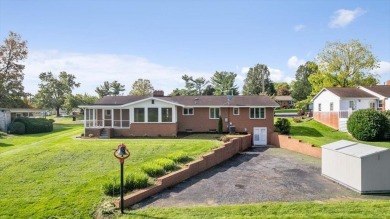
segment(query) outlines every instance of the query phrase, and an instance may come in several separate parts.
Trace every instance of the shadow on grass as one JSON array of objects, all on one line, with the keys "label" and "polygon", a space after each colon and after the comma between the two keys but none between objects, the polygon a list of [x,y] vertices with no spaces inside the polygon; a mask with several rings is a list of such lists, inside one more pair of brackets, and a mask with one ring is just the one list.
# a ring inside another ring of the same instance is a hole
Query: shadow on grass
[{"label": "shadow on grass", "polygon": [[313,128],[308,127],[296,126],[291,126],[290,131],[290,135],[293,136],[301,136],[318,137],[323,137],[323,136],[320,132]]},{"label": "shadow on grass", "polygon": [[13,144],[1,143],[0,141],[0,147],[4,147],[15,146]]}]

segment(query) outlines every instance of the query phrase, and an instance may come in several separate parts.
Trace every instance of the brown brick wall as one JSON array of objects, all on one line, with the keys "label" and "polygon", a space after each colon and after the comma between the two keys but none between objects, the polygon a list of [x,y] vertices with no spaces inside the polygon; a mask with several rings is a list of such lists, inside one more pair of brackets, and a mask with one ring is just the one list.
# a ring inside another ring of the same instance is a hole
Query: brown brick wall
[{"label": "brown brick wall", "polygon": [[335,129],[338,129],[339,127],[339,117],[338,119],[339,113],[337,112],[314,112],[313,114],[313,118],[317,121],[318,121],[326,125]]},{"label": "brown brick wall", "polygon": [[130,128],[127,133],[129,134],[125,136],[132,136],[130,135],[137,136],[143,136],[146,134],[149,136],[176,136],[178,131],[177,128],[177,124],[175,123],[152,123],[154,124],[148,123],[132,123]]},{"label": "brown brick wall", "polygon": [[[222,162],[230,158],[239,152],[248,149],[251,145],[251,134],[243,137],[239,138],[232,139],[220,147],[215,149],[211,152],[205,155],[203,155],[201,159],[197,160],[185,165],[182,169],[161,177],[157,179],[156,185],[143,189],[125,196],[124,199],[124,205],[125,207],[133,205],[140,201],[161,191],[185,180]],[[119,200],[115,201],[116,206],[120,207]]]},{"label": "brown brick wall", "polygon": [[87,137],[90,135],[88,134],[92,134],[96,137],[99,137],[101,132],[102,128],[85,128],[85,136]]},{"label": "brown brick wall", "polygon": [[[228,132],[228,128],[229,122],[232,122],[232,125],[236,127],[236,132],[247,132],[251,134],[253,133],[253,127],[267,127],[267,134],[268,144],[270,141],[271,135],[274,131],[274,118],[274,108],[266,108],[266,119],[249,119],[249,108],[240,108],[240,115],[233,115],[233,108],[220,108],[221,116],[223,120],[223,127],[224,132]],[[209,108],[194,108],[194,115],[182,115],[182,108],[178,106],[178,131],[184,132],[188,129],[192,129],[193,132],[207,132],[211,129],[218,130],[218,119],[209,119]],[[228,122],[225,122],[225,118],[228,118]]]},{"label": "brown brick wall", "polygon": [[319,158],[321,158],[322,154],[321,148],[312,146],[311,144],[302,142],[299,140],[290,138],[289,136],[285,135],[280,135],[279,133],[275,132],[272,135],[271,140],[271,144],[275,146],[297,152],[303,154]]}]

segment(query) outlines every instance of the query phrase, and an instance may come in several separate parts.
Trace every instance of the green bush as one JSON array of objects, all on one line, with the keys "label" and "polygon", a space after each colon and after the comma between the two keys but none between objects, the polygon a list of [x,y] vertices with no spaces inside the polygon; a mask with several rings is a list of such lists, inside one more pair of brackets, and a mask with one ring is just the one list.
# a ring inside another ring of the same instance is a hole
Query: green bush
[{"label": "green bush", "polygon": [[120,194],[120,181],[119,177],[113,177],[111,181],[104,183],[102,187],[103,189],[104,194],[111,196],[114,196]]},{"label": "green bush", "polygon": [[384,133],[388,130],[390,125],[389,121],[385,115],[376,111],[372,109],[365,109],[363,110],[359,110],[353,113],[349,118],[347,122],[347,128],[349,133],[355,138],[359,140],[366,141],[375,141],[384,139]]},{"label": "green bush", "polygon": [[157,164],[153,162],[147,162],[149,163],[144,163],[141,167],[141,168],[145,173],[151,177],[156,177],[163,176],[165,174],[165,170],[164,170],[163,166]]},{"label": "green bush", "polygon": [[132,190],[138,189],[145,188],[149,186],[150,184],[149,182],[149,178],[145,173],[141,172],[130,172],[132,173],[127,174],[125,180],[124,187],[127,192],[134,191]]},{"label": "green bush", "polygon": [[279,132],[281,134],[289,134],[290,130],[290,123],[288,119],[284,118],[278,118],[275,124],[275,131]]},{"label": "green bush", "polygon": [[[129,172],[131,173],[125,175],[124,178],[124,193],[130,192],[136,189],[140,189],[148,187],[148,186],[152,184],[149,182],[149,178],[145,173],[139,172]],[[111,196],[115,196],[119,194],[120,194],[120,180],[119,176],[117,176],[112,178],[109,182],[104,183],[102,187],[103,189],[104,194]]]},{"label": "green bush", "polygon": [[8,135],[4,132],[0,131],[0,138],[5,137],[3,136],[7,136]]},{"label": "green bush", "polygon": [[166,172],[172,171],[178,169],[178,168],[173,160],[166,158],[160,158],[155,160],[154,159],[153,163],[157,164],[163,167]]},{"label": "green bush", "polygon": [[177,163],[186,163],[192,160],[192,158],[186,153],[182,151],[179,151],[168,155],[167,158],[172,160]]},{"label": "green bush", "polygon": [[53,131],[53,122],[50,121],[50,120],[42,118],[33,118],[23,117],[19,117],[15,119],[14,122],[20,122],[24,124],[25,126],[25,133],[28,134],[40,133],[49,132]]},{"label": "green bush", "polygon": [[20,122],[13,122],[12,124],[11,122],[10,129],[10,133],[13,134],[17,134],[22,135],[26,133],[26,129],[24,123]]}]

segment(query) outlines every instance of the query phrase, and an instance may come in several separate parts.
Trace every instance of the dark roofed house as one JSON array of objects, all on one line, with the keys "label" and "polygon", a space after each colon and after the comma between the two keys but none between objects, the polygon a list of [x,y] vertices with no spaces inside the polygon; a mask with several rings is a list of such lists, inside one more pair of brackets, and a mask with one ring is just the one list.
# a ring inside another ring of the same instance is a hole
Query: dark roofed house
[{"label": "dark roofed house", "polygon": [[236,132],[244,132],[254,134],[254,144],[268,144],[270,139],[270,135],[273,131],[274,108],[279,107],[277,103],[267,96],[234,96],[230,99],[225,96],[165,96],[159,91],[152,96],[106,96],[91,105],[81,106],[85,111],[85,135],[92,134],[96,136],[110,137],[131,136],[176,136],[178,132],[214,132],[218,130],[218,120],[220,116],[223,120],[224,132],[229,132],[229,127],[234,127]]},{"label": "dark roofed house", "polygon": [[274,99],[280,106],[282,108],[293,108],[294,106],[293,98],[290,96],[275,96]]}]

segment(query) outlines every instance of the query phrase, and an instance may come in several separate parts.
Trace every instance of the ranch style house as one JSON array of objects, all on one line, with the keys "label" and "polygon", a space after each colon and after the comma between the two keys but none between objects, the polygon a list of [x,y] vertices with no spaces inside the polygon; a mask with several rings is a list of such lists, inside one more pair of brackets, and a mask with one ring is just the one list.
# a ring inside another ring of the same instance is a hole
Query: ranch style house
[{"label": "ranch style house", "polygon": [[79,106],[84,109],[84,123],[86,136],[92,134],[97,137],[103,137],[107,138],[118,137],[149,136],[175,136],[180,132],[217,132],[219,117],[223,119],[223,132],[229,132],[249,133],[253,135],[254,144],[261,145],[267,145],[270,141],[270,136],[274,129],[274,108],[279,107],[277,103],[267,96],[164,96],[163,91],[155,91],[152,96],[106,96],[91,105]]}]

